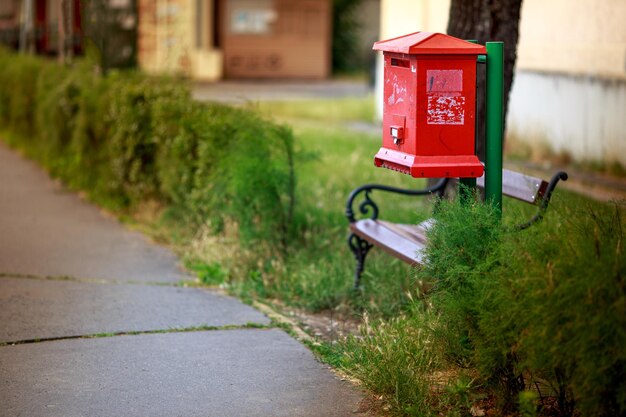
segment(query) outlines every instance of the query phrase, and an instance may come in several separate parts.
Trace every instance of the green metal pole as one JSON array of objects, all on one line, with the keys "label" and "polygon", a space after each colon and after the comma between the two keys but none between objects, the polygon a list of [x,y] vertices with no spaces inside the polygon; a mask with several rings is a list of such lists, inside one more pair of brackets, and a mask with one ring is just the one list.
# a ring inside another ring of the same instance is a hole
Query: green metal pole
[{"label": "green metal pole", "polygon": [[486,62],[487,67],[486,82],[487,97],[486,104],[486,141],[485,164],[485,200],[494,203],[501,216],[502,202],[503,132],[503,75],[504,65],[503,42],[486,42],[487,55]]}]

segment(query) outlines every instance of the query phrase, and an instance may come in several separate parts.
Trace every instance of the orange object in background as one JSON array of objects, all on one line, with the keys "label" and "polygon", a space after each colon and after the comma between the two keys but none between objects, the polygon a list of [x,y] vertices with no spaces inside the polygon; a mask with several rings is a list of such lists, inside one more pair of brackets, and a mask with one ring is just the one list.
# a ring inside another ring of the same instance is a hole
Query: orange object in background
[{"label": "orange object in background", "polygon": [[399,171],[415,177],[441,178],[446,177],[481,177],[485,168],[475,155],[476,79],[477,56],[486,53],[485,47],[443,34],[426,32],[415,33],[375,43],[373,49],[384,53],[384,89],[382,146],[374,158],[376,166]]}]

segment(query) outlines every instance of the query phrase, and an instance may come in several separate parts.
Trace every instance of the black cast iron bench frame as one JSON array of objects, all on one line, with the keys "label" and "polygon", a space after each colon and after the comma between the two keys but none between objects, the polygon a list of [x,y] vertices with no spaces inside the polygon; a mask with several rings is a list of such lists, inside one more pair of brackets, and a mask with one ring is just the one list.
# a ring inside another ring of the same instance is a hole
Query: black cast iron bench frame
[{"label": "black cast iron bench frame", "polygon": [[[449,180],[445,178],[440,180],[433,186],[422,189],[405,189],[378,184],[367,184],[354,189],[348,197],[345,214],[350,223],[350,234],[348,238],[348,244],[355,257],[356,265],[354,280],[354,287],[358,289],[364,268],[366,256],[373,246],[377,246],[393,256],[409,264],[414,265],[423,263],[423,255],[422,251],[427,242],[426,232],[432,224],[432,218],[417,225],[395,223],[379,220],[379,208],[372,199],[373,191],[379,191],[410,196],[435,196],[442,197]],[[565,172],[559,171],[548,181],[506,169],[503,172],[503,195],[537,206],[537,211],[529,221],[516,225],[516,229],[525,229],[541,220],[549,204],[552,193],[560,180],[566,181],[568,177]],[[358,205],[358,212],[367,218],[359,219],[355,217],[355,201],[358,197],[362,197],[362,201]],[[484,188],[484,177],[477,178],[477,187]]]}]

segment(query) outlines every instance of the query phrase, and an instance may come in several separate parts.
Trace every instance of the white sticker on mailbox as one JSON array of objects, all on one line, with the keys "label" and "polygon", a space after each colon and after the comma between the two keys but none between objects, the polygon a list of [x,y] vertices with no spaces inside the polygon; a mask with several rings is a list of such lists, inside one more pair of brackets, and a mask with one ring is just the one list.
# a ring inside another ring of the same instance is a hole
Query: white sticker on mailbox
[{"label": "white sticker on mailbox", "polygon": [[427,114],[427,124],[463,125],[465,112],[465,97],[461,95],[463,87],[463,70],[426,70],[427,81],[427,97],[428,101]]},{"label": "white sticker on mailbox", "polygon": [[429,95],[428,98],[427,124],[464,125],[465,96],[437,96]]}]

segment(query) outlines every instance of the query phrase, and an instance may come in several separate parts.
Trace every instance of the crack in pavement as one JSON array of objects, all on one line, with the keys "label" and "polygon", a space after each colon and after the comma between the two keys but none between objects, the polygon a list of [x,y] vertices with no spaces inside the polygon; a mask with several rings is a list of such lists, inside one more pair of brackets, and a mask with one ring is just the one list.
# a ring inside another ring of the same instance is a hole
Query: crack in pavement
[{"label": "crack in pavement", "polygon": [[75,279],[67,276],[43,276],[23,275],[19,278],[7,273],[0,273],[0,303],[2,307],[0,311],[0,345],[31,343],[53,340],[101,335],[139,334],[164,331],[171,332],[265,327],[275,322],[268,317],[219,290],[204,287],[163,285],[154,285],[142,283],[114,282]]},{"label": "crack in pavement", "polygon": [[128,336],[173,333],[185,333],[205,331],[219,331],[242,330],[250,329],[263,330],[275,329],[279,328],[284,330],[284,326],[278,323],[273,323],[266,325],[255,323],[247,323],[243,325],[210,326],[206,325],[179,328],[139,331],[128,331],[105,333],[100,333],[83,335],[63,336],[45,338],[29,339],[5,342],[0,342],[0,347],[9,346],[29,344],[48,342],[64,340],[106,338],[120,336]]},{"label": "crack in pavement", "polygon": [[27,274],[4,272],[0,272],[0,278],[8,278],[27,279],[51,281],[66,281],[82,283],[108,284],[117,285],[129,284],[130,285],[153,286],[174,287],[197,287],[210,289],[210,287],[199,284],[193,280],[180,280],[174,283],[167,282],[149,281],[120,280],[96,278],[81,278],[68,275],[47,275],[43,276],[39,275]]}]

